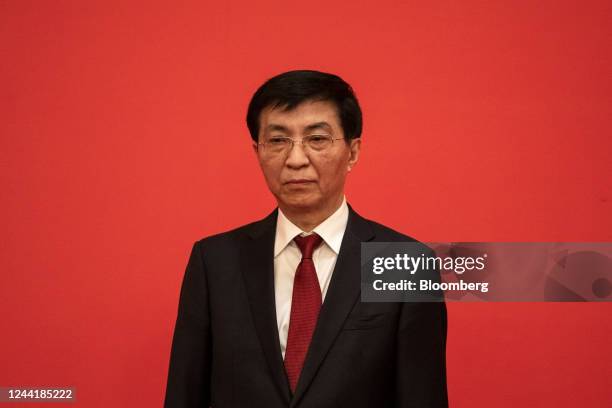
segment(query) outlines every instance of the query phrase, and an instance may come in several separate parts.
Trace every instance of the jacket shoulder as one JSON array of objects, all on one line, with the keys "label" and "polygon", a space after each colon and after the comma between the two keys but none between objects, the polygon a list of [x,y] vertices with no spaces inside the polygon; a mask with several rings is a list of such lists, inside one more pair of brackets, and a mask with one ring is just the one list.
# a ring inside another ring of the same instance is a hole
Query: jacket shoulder
[{"label": "jacket shoulder", "polygon": [[213,248],[236,242],[241,240],[248,236],[256,236],[261,233],[264,229],[272,227],[274,225],[276,218],[276,210],[264,218],[223,232],[222,232],[203,237],[196,241],[196,245],[199,245],[203,247]]},{"label": "jacket shoulder", "polygon": [[370,226],[375,236],[371,242],[407,242],[417,244],[417,248],[424,252],[429,252],[433,250],[424,243],[418,240],[413,237],[395,230],[389,227],[374,221],[366,219],[366,221]]},{"label": "jacket shoulder", "polygon": [[375,235],[374,241],[393,242],[418,242],[415,238],[395,230],[389,227],[372,220],[366,219],[366,221],[370,226]]},{"label": "jacket shoulder", "polygon": [[239,239],[246,234],[250,229],[256,222],[251,223],[247,224],[229,230],[202,237],[197,240],[197,244],[206,247],[214,246],[225,243],[234,241]]},{"label": "jacket shoulder", "polygon": [[349,203],[349,227],[360,237],[365,240],[371,240],[381,242],[418,242],[416,239],[380,223],[365,217],[356,212]]}]

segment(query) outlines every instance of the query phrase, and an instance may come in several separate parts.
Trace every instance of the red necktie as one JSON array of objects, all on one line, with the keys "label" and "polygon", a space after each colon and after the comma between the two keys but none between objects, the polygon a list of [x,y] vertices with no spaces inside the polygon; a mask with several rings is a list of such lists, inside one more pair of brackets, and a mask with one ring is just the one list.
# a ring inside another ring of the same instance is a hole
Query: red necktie
[{"label": "red necktie", "polygon": [[302,258],[297,268],[294,279],[290,319],[284,363],[292,391],[295,391],[298,380],[317,320],[322,301],[322,294],[312,257],[314,250],[322,243],[322,238],[315,233],[304,237],[298,236],[294,238],[302,254]]}]

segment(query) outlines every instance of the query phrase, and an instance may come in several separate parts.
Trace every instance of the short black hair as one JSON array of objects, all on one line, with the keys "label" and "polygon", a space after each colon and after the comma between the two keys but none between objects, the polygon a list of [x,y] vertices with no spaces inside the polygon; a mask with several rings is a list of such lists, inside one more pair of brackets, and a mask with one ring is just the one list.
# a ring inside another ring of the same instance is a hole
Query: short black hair
[{"label": "short black hair", "polygon": [[261,111],[270,106],[276,108],[281,107],[285,110],[291,110],[306,101],[329,101],[334,103],[337,108],[341,125],[346,139],[360,138],[362,130],[362,112],[354,92],[350,85],[337,75],[311,70],[296,70],[285,72],[267,80],[254,94],[249,104],[246,121],[253,141],[258,141]]}]

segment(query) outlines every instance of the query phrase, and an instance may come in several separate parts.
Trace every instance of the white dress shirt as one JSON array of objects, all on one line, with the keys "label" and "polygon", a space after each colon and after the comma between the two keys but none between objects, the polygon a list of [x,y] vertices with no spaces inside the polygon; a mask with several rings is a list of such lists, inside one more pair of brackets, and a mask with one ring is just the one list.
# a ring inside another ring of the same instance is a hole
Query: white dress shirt
[{"label": "white dress shirt", "polygon": [[335,212],[310,232],[305,232],[291,222],[282,212],[279,207],[276,229],[274,252],[274,283],[277,321],[281,350],[284,359],[286,348],[290,318],[294,278],[298,264],[301,260],[301,251],[292,239],[298,235],[304,236],[316,233],[322,238],[323,242],[313,253],[313,260],[322,294],[322,299],[324,300],[331,278],[346,228],[349,214],[345,196],[342,203]]}]

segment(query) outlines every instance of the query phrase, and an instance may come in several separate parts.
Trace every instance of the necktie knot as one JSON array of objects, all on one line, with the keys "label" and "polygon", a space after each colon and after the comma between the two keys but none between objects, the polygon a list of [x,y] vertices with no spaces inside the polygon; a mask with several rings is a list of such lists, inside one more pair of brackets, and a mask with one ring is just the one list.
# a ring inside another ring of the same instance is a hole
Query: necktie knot
[{"label": "necktie knot", "polygon": [[296,236],[294,239],[302,254],[302,259],[311,259],[314,251],[322,242],[322,238],[314,232],[313,234],[305,236]]}]

